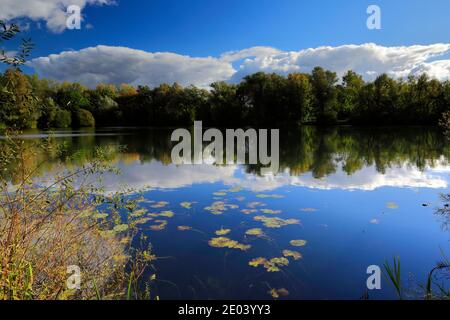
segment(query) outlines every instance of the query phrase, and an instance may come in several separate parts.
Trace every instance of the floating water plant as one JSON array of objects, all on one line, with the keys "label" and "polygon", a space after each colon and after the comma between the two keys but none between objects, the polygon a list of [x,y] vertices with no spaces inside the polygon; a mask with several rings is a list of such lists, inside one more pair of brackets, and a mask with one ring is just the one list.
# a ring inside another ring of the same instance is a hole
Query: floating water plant
[{"label": "floating water plant", "polygon": [[264,226],[268,227],[269,228],[278,228],[289,225],[296,225],[300,224],[300,220],[294,219],[283,219],[276,217],[259,216],[255,216],[253,219],[256,221],[260,221],[263,222]]},{"label": "floating water plant", "polygon": [[221,228],[220,230],[215,231],[215,234],[219,236],[221,236],[229,234],[231,231],[231,229],[225,229]]},{"label": "floating water plant", "polygon": [[174,215],[173,211],[172,211],[166,210],[168,211],[163,211],[160,213],[155,213],[149,214],[149,216],[154,217],[161,217],[172,218]]},{"label": "floating water plant", "polygon": [[221,201],[216,201],[210,206],[204,208],[204,210],[211,212],[213,214],[218,215],[222,214],[229,209],[235,209],[240,208],[236,205],[232,204],[226,204],[225,202]]},{"label": "floating water plant", "polygon": [[130,217],[137,218],[135,217],[140,217],[144,215],[148,212],[147,209],[143,208],[140,208],[140,209],[133,211],[130,215]]},{"label": "floating water plant", "polygon": [[191,209],[192,205],[193,204],[197,202],[181,202],[180,205],[181,206],[186,209]]},{"label": "floating water plant", "polygon": [[307,241],[305,240],[291,240],[290,243],[292,246],[301,247],[306,245],[307,243]]},{"label": "floating water plant", "polygon": [[168,223],[167,221],[163,220],[155,220],[155,225],[150,226],[150,229],[154,231],[161,231],[165,229],[167,227]]},{"label": "floating water plant", "polygon": [[239,250],[245,251],[251,248],[251,246],[249,245],[242,244],[234,240],[232,240],[226,237],[215,237],[217,238],[213,238],[208,242],[211,247],[220,248],[240,249]]},{"label": "floating water plant", "polygon": [[140,218],[133,221],[132,222],[133,225],[138,225],[147,223],[147,222],[152,220],[152,218],[148,217],[142,217],[144,218]]},{"label": "floating water plant", "polygon": [[227,193],[223,191],[218,191],[220,192],[214,192],[213,195],[218,196],[226,196],[227,194]]},{"label": "floating water plant", "polygon": [[291,250],[283,250],[283,256],[287,258],[290,257],[294,258],[294,260],[298,260],[302,258],[302,256],[300,252]]},{"label": "floating water plant", "polygon": [[400,207],[394,202],[388,202],[387,204],[386,202],[386,207],[390,209],[397,209]]},{"label": "floating water plant", "polygon": [[268,261],[267,259],[262,257],[258,257],[249,261],[249,265],[253,267],[263,266],[266,270],[268,272],[279,272],[281,267],[289,265],[289,261],[287,258],[283,257],[278,257],[272,258]]},{"label": "floating water plant", "polygon": [[272,288],[272,289],[268,291],[268,294],[273,297],[271,298],[277,299],[281,297],[287,296],[289,295],[289,291],[287,289],[283,288],[278,289]]},{"label": "floating water plant", "polygon": [[169,203],[165,201],[160,201],[150,206],[153,208],[161,208],[167,206]]},{"label": "floating water plant", "polygon": [[263,233],[262,229],[258,228],[253,228],[248,230],[244,233],[247,235],[254,236],[260,236],[264,235],[264,231]]}]

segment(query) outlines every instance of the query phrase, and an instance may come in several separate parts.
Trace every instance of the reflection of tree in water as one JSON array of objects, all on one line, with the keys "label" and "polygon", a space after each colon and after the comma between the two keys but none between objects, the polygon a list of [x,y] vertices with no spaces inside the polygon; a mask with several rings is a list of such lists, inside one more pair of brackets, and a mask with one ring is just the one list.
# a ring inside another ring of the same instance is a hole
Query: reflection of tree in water
[{"label": "reflection of tree in water", "polygon": [[[334,173],[340,166],[349,176],[367,166],[374,166],[378,172],[385,173],[388,168],[401,166],[406,164],[414,166],[423,171],[428,166],[432,167],[438,164],[440,160],[448,161],[450,157],[450,147],[436,129],[421,127],[387,128],[329,127],[325,128],[306,126],[297,129],[281,130],[280,143],[280,172],[288,168],[291,175],[299,175],[310,171],[318,179]],[[259,166],[248,166],[248,172],[259,173]]]},{"label": "reflection of tree in water", "polygon": [[[450,158],[450,147],[437,130],[423,127],[405,128],[375,128],[303,126],[299,128],[280,130],[280,172],[287,170],[294,176],[311,171],[315,178],[322,178],[335,172],[340,168],[349,175],[351,175],[367,166],[374,166],[378,172],[384,173],[388,168],[409,164],[416,167],[420,170],[440,164],[445,164]],[[171,149],[174,144],[169,140],[172,130],[150,129],[100,129],[96,135],[64,136],[50,139],[54,152],[44,151],[36,147],[30,157],[33,163],[45,163],[37,174],[48,172],[57,165],[79,166],[95,158],[95,146],[108,146],[111,163],[122,161],[127,164],[134,161],[147,162],[155,160],[167,164],[171,164]],[[3,179],[14,180],[14,163],[11,163],[8,171],[1,173]],[[246,172],[260,174],[261,165],[246,165]],[[31,139],[25,142],[31,145],[35,142]]]},{"label": "reflection of tree in water", "polygon": [[442,194],[441,196],[442,206],[438,207],[435,211],[435,214],[440,217],[442,224],[442,228],[445,232],[450,230],[450,193],[448,194]]}]

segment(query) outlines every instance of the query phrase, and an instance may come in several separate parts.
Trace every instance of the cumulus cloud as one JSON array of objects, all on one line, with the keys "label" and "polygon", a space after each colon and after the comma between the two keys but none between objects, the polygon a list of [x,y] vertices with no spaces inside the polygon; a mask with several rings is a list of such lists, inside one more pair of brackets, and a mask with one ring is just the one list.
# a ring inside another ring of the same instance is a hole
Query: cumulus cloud
[{"label": "cumulus cloud", "polygon": [[170,83],[177,82],[182,85],[196,85],[204,88],[214,81],[229,79],[235,72],[230,64],[211,57],[197,58],[171,53],[153,53],[122,47],[97,46],[77,51],[69,51],[44,57],[33,59],[30,64],[39,74],[59,80],[76,81],[92,87],[99,83],[111,83],[116,84],[127,83],[135,85],[145,84],[152,86],[156,86],[162,83]]},{"label": "cumulus cloud", "polygon": [[346,45],[335,47],[326,46],[322,47],[305,49],[300,51],[282,52],[265,55],[260,55],[250,59],[246,59],[234,76],[234,80],[239,80],[244,76],[258,71],[273,72],[282,74],[286,74],[294,72],[310,72],[314,67],[319,66],[335,71],[340,76],[350,69],[364,76],[365,80],[372,80],[379,74],[386,73],[394,77],[399,78],[407,76],[420,67],[425,68],[429,65],[428,61],[432,58],[447,53],[450,49],[450,44],[436,44],[425,46],[416,45],[412,46],[386,47],[370,43],[359,45]]},{"label": "cumulus cloud", "polygon": [[237,165],[217,166],[204,164],[200,165],[166,165],[156,160],[145,163],[138,160],[126,164],[121,161],[118,165],[121,171],[121,175],[108,174],[104,176],[104,182],[108,192],[116,191],[125,185],[133,189],[151,189],[156,188],[173,190],[199,184],[207,184],[222,183],[231,187],[238,186],[255,192],[272,191],[282,187],[289,186],[305,187],[310,189],[327,190],[362,190],[369,191],[384,187],[446,189],[448,185],[446,177],[450,171],[447,160],[443,159],[432,166],[427,166],[423,171],[406,162],[396,167],[388,168],[385,173],[378,172],[375,166],[368,166],[350,176],[340,168],[334,173],[329,175],[322,179],[316,179],[310,172],[299,175],[292,175],[287,171],[272,177],[264,177],[253,174],[246,173],[243,167]]},{"label": "cumulus cloud", "polygon": [[66,9],[71,5],[77,5],[82,9],[89,5],[106,5],[113,4],[114,0],[19,0],[0,0],[0,5],[1,9],[0,14],[0,19],[8,21],[20,18],[27,18],[33,21],[45,21],[48,28],[49,29],[54,32],[62,32],[66,26]]},{"label": "cumulus cloud", "polygon": [[233,82],[241,80],[244,76],[260,71],[287,74],[293,72],[310,72],[316,65],[335,71],[341,76],[350,69],[364,76],[365,80],[372,80],[379,74],[386,73],[396,78],[401,78],[426,72],[431,76],[443,80],[450,79],[450,60],[438,58],[450,51],[450,44],[441,44],[387,47],[369,43],[369,44],[320,47],[288,52],[269,47],[253,47],[239,51],[227,52],[217,57],[193,57],[166,52],[154,53],[122,47],[102,46],[92,47],[76,51],[64,52],[34,59],[29,63],[40,75],[60,80],[77,81],[89,86],[102,82],[115,83],[143,84],[154,86],[164,82],[170,83],[177,82],[183,85],[195,85],[206,88],[212,82],[221,80]]}]

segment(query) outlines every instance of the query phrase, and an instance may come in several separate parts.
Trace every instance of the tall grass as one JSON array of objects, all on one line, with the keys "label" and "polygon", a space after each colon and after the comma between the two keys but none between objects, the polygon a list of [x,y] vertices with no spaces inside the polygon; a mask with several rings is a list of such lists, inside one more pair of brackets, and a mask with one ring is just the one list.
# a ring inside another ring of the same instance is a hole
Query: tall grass
[{"label": "tall grass", "polygon": [[[122,215],[123,210],[131,212],[137,208],[136,204],[131,204],[124,193],[106,194],[101,186],[102,176],[106,173],[117,173],[115,169],[109,165],[108,150],[98,149],[94,160],[74,169],[63,169],[49,176],[36,179],[35,175],[40,165],[29,161],[33,158],[25,142],[17,137],[17,133],[8,133],[0,151],[0,299],[24,300],[29,299],[101,299],[150,298],[150,294],[139,293],[141,278],[154,258],[147,250],[141,251],[131,248],[131,241],[136,233],[135,223]],[[69,276],[66,269],[74,264],[81,269],[81,289],[70,289],[66,283]],[[44,141],[39,147],[55,153],[60,153],[50,141]]]}]

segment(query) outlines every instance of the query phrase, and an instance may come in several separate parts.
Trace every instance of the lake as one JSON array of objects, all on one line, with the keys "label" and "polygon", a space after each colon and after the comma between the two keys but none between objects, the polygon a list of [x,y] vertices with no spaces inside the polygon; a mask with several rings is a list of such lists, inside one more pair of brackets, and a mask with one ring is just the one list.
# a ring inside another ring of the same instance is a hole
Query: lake
[{"label": "lake", "polygon": [[[449,232],[442,217],[435,214],[436,208],[442,205],[439,194],[450,193],[450,146],[436,129],[420,127],[390,128],[367,128],[341,127],[321,128],[307,127],[280,131],[280,171],[272,177],[260,176],[259,165],[175,165],[171,163],[170,129],[111,128],[54,132],[55,143],[66,146],[66,155],[54,156],[37,149],[33,162],[44,162],[38,175],[50,175],[62,166],[80,166],[93,158],[95,146],[106,146],[114,151],[111,162],[122,170],[120,175],[107,175],[104,180],[106,191],[112,192],[124,186],[141,190],[146,200],[142,204],[150,213],[173,212],[173,217],[161,216],[140,226],[140,231],[146,234],[158,258],[149,274],[157,273],[157,293],[161,299],[270,299],[274,288],[281,299],[358,299],[366,293],[367,268],[371,265],[380,265],[398,255],[401,260],[403,282],[410,298],[415,298],[420,284],[424,284],[428,273],[442,257],[443,252],[450,258]],[[383,276],[381,290],[369,290],[369,299],[396,299],[392,285]],[[29,142],[47,137],[45,132],[29,131],[22,136]]]}]

